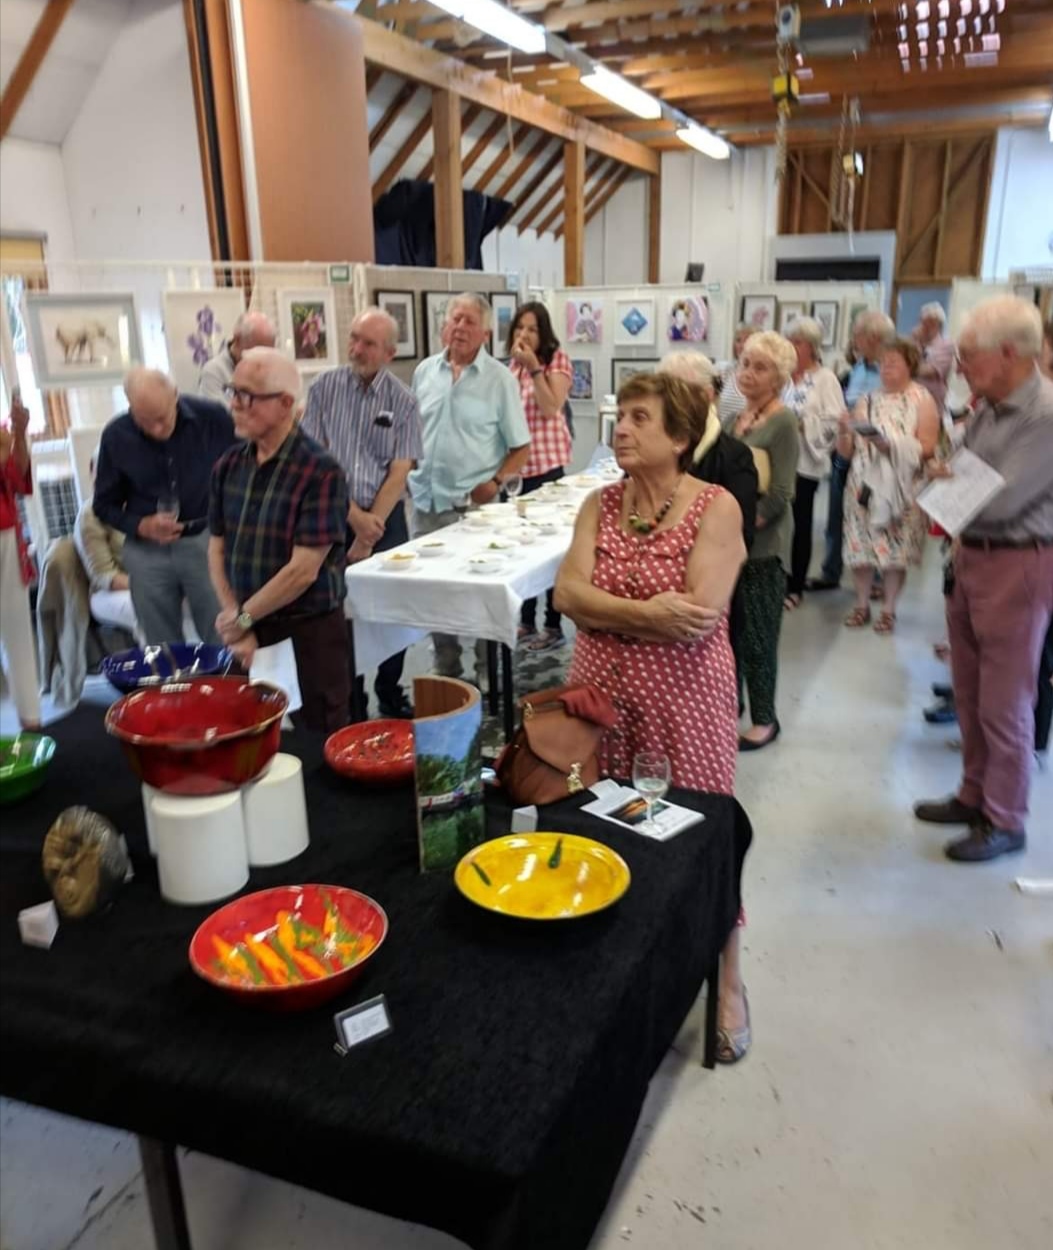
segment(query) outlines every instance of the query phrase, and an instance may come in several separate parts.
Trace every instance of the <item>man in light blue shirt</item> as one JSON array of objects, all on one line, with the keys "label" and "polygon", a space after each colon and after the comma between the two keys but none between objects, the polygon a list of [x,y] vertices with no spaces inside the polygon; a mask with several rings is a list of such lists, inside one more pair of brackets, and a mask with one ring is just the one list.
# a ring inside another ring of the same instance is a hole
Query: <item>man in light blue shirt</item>
[{"label": "man in light blue shirt", "polygon": [[[411,385],[420,406],[424,453],[417,469],[408,478],[414,509],[413,536],[432,533],[458,520],[468,506],[486,504],[497,497],[504,479],[520,472],[528,460],[530,437],[517,382],[509,370],[491,357],[483,346],[490,334],[492,311],[484,295],[464,293],[448,304],[445,331],[446,350],[419,363]],[[441,676],[461,677],[461,646],[456,636],[435,633],[436,669]]]},{"label": "man in light blue shirt", "polygon": [[[881,388],[880,357],[885,348],[895,337],[895,325],[888,316],[876,310],[868,310],[857,315],[852,328],[852,339],[856,360],[845,386],[846,407],[851,411],[859,399]],[[806,589],[813,592],[839,588],[843,569],[843,496],[850,463],[834,451],[832,457],[825,555],[819,578],[806,582]]]}]

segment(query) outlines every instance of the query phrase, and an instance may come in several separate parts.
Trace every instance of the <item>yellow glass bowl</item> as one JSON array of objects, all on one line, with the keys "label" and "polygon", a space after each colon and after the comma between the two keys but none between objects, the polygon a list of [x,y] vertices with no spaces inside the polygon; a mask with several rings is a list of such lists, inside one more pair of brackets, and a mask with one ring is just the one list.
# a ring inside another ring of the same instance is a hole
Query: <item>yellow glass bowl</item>
[{"label": "yellow glass bowl", "polygon": [[459,861],[454,874],[456,886],[467,899],[488,910],[526,920],[553,920],[578,918],[611,906],[627,891],[632,877],[624,860],[608,846],[585,837],[551,831],[504,836],[473,848]]}]

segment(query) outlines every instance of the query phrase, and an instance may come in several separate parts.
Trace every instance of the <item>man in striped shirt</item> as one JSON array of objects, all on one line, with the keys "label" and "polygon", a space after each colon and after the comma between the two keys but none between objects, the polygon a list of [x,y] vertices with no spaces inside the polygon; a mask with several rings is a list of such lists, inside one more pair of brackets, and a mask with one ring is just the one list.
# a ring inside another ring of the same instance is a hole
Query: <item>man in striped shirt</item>
[{"label": "man in striped shirt", "polygon": [[[348,555],[352,564],[409,540],[403,501],[408,474],[422,455],[421,427],[417,397],[388,370],[398,342],[398,325],[388,313],[374,306],[359,314],[352,323],[348,353],[350,365],[324,373],[310,389],[302,428],[335,458],[347,475],[350,500],[348,520],[353,536]],[[374,688],[382,717],[412,718],[413,709],[400,685],[405,653],[400,652],[380,664]]]}]

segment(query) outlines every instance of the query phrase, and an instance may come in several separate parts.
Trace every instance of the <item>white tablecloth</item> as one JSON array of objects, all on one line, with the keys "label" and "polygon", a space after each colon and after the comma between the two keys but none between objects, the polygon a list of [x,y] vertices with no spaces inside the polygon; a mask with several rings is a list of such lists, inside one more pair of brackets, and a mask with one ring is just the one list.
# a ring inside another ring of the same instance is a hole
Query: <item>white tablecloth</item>
[{"label": "white tablecloth", "polygon": [[[521,602],[551,588],[571,539],[575,512],[600,478],[573,478],[542,502],[529,495],[528,520],[559,524],[556,534],[543,534],[538,527],[536,541],[526,546],[514,541],[514,505],[495,506],[482,511],[489,521],[485,529],[477,529],[463,521],[348,568],[346,614],[354,623],[355,655],[357,671],[364,672],[433,631],[497,641],[515,648]],[[490,542],[507,543],[510,549],[500,555],[502,566],[492,572],[474,573],[469,563],[471,557],[494,554]],[[420,551],[424,543],[439,540],[447,545],[443,554],[432,558],[418,553],[410,568],[400,569],[389,558],[399,553]]]}]

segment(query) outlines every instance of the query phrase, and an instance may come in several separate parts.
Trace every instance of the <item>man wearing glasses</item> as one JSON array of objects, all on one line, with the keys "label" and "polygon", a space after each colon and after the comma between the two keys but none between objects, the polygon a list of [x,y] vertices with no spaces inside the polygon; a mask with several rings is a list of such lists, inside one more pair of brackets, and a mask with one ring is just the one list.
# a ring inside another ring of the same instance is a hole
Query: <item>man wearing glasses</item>
[{"label": "man wearing glasses", "polygon": [[346,592],[344,577],[348,495],[345,475],[337,462],[295,424],[294,412],[301,379],[294,363],[274,348],[255,348],[243,353],[228,391],[236,432],[245,441],[229,450],[214,467],[211,485],[208,562],[220,608],[215,627],[244,669],[249,670],[257,648],[292,640],[303,704],[300,720],[309,728],[328,733],[348,723],[350,687],[347,641],[342,605]]},{"label": "man wearing glasses", "polygon": [[124,560],[135,613],[146,645],[185,641],[183,627],[185,598],[201,641],[217,642],[214,624],[218,606],[209,577],[207,558],[208,477],[215,462],[235,441],[234,424],[223,406],[197,397],[180,396],[170,378],[158,371],[139,367],[129,373],[124,386],[130,409],[107,424],[100,441],[93,505],[97,519],[125,534]]},{"label": "man wearing glasses", "polygon": [[[311,387],[301,428],[335,457],[347,476],[350,498],[348,522],[351,531],[348,558],[353,563],[408,542],[404,500],[407,476],[422,455],[421,424],[416,396],[388,370],[398,342],[398,328],[393,317],[379,308],[368,308],[352,322],[348,349],[349,365],[323,374]],[[379,664],[374,688],[382,717],[413,718],[413,709],[400,684],[406,652],[400,651]],[[358,683],[364,705],[364,682],[359,676]]]}]

